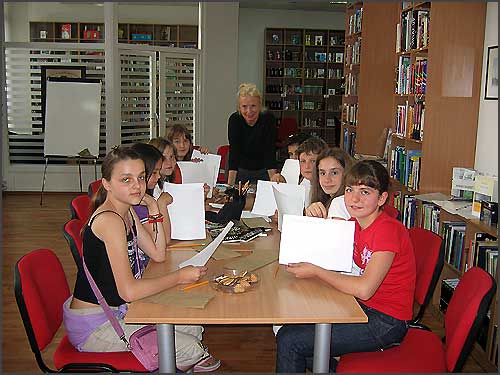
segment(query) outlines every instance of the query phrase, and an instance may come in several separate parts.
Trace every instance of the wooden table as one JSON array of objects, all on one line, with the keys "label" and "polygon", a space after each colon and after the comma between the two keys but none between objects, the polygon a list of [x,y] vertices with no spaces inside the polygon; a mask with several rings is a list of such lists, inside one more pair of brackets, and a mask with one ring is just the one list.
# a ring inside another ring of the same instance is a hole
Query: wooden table
[{"label": "wooden table", "polygon": [[[274,324],[297,323],[315,323],[314,372],[329,372],[331,323],[346,323],[367,322],[367,318],[354,297],[340,292],[319,280],[313,279],[297,279],[281,266],[275,278],[277,261],[254,271],[260,278],[259,285],[251,291],[240,294],[229,294],[218,292],[204,309],[193,309],[149,303],[140,300],[131,303],[125,318],[126,323],[147,324],[157,324],[159,356],[159,372],[175,373],[175,353],[174,324]],[[160,263],[150,262],[145,273],[145,277],[155,277],[177,269],[176,265],[194,255],[193,251],[173,250],[168,253],[166,262]],[[231,249],[261,249],[278,253],[280,235],[275,227],[266,237],[260,237],[244,244],[231,245]],[[216,261],[212,258],[208,263],[208,276],[220,274],[225,263],[239,258]],[[214,291],[208,284],[185,292]],[[244,257],[250,252],[242,252]]]}]

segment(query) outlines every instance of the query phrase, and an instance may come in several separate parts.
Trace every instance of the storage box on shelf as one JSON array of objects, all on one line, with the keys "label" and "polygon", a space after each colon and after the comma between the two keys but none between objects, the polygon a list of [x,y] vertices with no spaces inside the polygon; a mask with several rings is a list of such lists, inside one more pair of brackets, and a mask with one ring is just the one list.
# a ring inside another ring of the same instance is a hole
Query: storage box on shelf
[{"label": "storage box on shelf", "polygon": [[344,30],[337,30],[272,28],[265,31],[265,46],[264,101],[267,108],[274,114],[278,121],[278,126],[283,118],[294,118],[297,122],[300,131],[316,135],[321,137],[332,146],[338,144],[338,137],[341,112],[342,68],[344,57]]},{"label": "storage box on shelf", "polygon": [[[450,296],[442,295],[442,280],[459,279],[466,270],[474,266],[479,266],[491,274],[498,281],[497,267],[498,249],[498,228],[487,224],[471,216],[470,202],[457,202],[451,203],[443,200],[443,194],[437,194],[437,198],[432,198],[433,193],[426,196],[415,196],[417,211],[415,225],[432,230],[441,235],[445,244],[445,264],[432,299],[433,312],[437,319],[442,319],[440,308]],[[497,320],[498,291],[491,305],[487,320],[483,324],[481,331],[473,350],[472,355],[490,371],[497,372]]]}]

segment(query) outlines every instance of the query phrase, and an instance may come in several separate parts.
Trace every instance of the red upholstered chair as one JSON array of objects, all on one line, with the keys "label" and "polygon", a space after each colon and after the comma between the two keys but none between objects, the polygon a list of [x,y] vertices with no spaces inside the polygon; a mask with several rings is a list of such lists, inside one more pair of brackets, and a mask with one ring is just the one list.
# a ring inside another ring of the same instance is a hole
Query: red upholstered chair
[{"label": "red upholstered chair", "polygon": [[82,258],[83,247],[82,238],[81,232],[84,225],[83,221],[76,219],[72,219],[63,225],[63,235],[66,240],[67,241],[75,263],[79,269],[83,267],[81,258]]},{"label": "red upholstered chair", "polygon": [[200,150],[200,146],[193,145],[193,149],[196,150]]},{"label": "red upholstered chair", "polygon": [[82,220],[83,222],[87,221],[91,214],[91,198],[87,195],[83,194],[76,197],[72,199],[70,204],[71,218],[76,219]]},{"label": "red upholstered chair", "polygon": [[98,179],[100,180],[96,180],[90,183],[88,189],[88,193],[89,197],[91,197],[97,192],[99,188],[102,184],[102,180]]},{"label": "red upholstered chair", "polygon": [[285,146],[288,137],[293,134],[297,133],[298,129],[298,125],[296,119],[292,117],[286,117],[288,118],[283,118],[278,128],[277,135],[276,144],[276,148],[279,149]]},{"label": "red upholstered chair", "polygon": [[219,172],[217,180],[218,183],[226,183],[227,181],[227,174],[226,176],[227,168],[227,162],[229,151],[230,146],[227,144],[228,145],[223,145],[218,147],[217,152],[217,154],[221,156],[221,160]]},{"label": "red upholstered chair", "polygon": [[420,307],[418,312],[411,324],[417,324],[421,319],[427,306],[431,299],[443,267],[444,259],[444,244],[441,237],[430,230],[415,227],[409,229],[409,234],[413,245],[416,264],[416,287],[414,300]]},{"label": "red upholstered chair", "polygon": [[444,318],[445,322],[445,343],[435,334],[427,330],[416,328],[409,328],[408,332],[400,345],[383,351],[354,353],[341,356],[336,372],[343,373],[424,373],[433,372],[437,373],[454,372],[460,372],[473,345],[496,289],[495,280],[485,271],[478,267],[473,267],[463,275],[450,301]]},{"label": "red upholstered chair", "polygon": [[[30,344],[38,365],[43,372],[57,372],[45,365],[42,352],[51,342],[62,323],[63,305],[70,295],[68,284],[62,265],[53,251],[48,249],[39,249],[31,252],[19,259],[15,266],[14,290],[17,303]],[[115,372],[119,371],[146,372],[145,368],[140,364],[131,352],[110,352],[106,353],[86,352],[80,352],[76,350],[65,335],[55,351],[53,361],[58,372]]]},{"label": "red upholstered chair", "polygon": [[388,215],[398,220],[399,212],[396,207],[392,206],[389,204],[385,204],[383,207],[383,211]]},{"label": "red upholstered chair", "polygon": [[182,176],[181,171],[178,165],[176,164],[174,169],[173,176],[174,174],[173,183],[178,184],[182,184]]}]

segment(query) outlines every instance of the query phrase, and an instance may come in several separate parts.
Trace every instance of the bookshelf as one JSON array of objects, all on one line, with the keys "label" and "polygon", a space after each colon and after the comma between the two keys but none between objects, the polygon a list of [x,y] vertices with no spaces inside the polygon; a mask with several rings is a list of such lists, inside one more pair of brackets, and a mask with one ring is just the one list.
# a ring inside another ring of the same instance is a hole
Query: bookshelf
[{"label": "bookshelf", "polygon": [[344,53],[344,30],[305,29],[295,28],[267,28],[265,32],[264,51],[264,101],[266,108],[274,114],[279,124],[283,118],[294,118],[297,122],[299,131],[316,135],[321,137],[331,146],[338,145],[339,128],[341,113],[341,103],[343,91],[342,84]]},{"label": "bookshelf", "polygon": [[[195,25],[172,25],[120,23],[118,26],[118,42],[123,43],[144,44],[170,47],[193,48],[197,48],[198,32],[198,27]],[[71,42],[94,43],[104,43],[104,23],[58,22],[30,22],[30,42]]]},{"label": "bookshelf", "polygon": [[[470,218],[470,205],[462,210],[451,207],[445,208],[434,203],[428,198],[423,199],[417,196],[416,203],[416,220],[415,225],[427,229],[432,230],[442,236],[445,243],[445,263],[432,299],[432,313],[439,321],[443,321],[443,315],[440,309],[442,279],[459,279],[468,268],[477,265],[491,273],[495,278],[498,285],[498,274],[497,269],[486,254],[487,245],[483,242],[483,251],[479,250],[479,242],[476,238],[476,234],[480,233],[483,238],[487,237],[493,240],[498,240],[498,228],[487,224],[476,218]],[[490,306],[489,319],[484,324],[478,339],[475,343],[472,354],[488,371],[497,372],[498,362],[498,307],[498,290]],[[467,206],[467,202],[457,202],[456,205]],[[483,262],[477,257],[480,252],[482,256]]]},{"label": "bookshelf", "polygon": [[457,166],[469,168],[474,166],[479,104],[486,7],[484,3],[432,2],[410,2],[399,3],[398,25],[394,29],[397,38],[396,49],[393,53],[393,102],[391,111],[392,131],[388,167],[396,190],[403,195],[439,191],[447,194],[451,188],[452,168]]},{"label": "bookshelf", "polygon": [[378,3],[366,2],[355,2],[349,4],[346,11],[346,31],[344,75],[345,79],[345,93],[342,99],[342,119],[341,144],[342,148],[351,154],[357,153],[361,154],[383,156],[386,140],[386,132],[392,125],[392,98],[393,86],[392,81],[394,72],[392,56],[394,52],[395,40],[394,29],[397,22],[398,4],[389,2]]}]

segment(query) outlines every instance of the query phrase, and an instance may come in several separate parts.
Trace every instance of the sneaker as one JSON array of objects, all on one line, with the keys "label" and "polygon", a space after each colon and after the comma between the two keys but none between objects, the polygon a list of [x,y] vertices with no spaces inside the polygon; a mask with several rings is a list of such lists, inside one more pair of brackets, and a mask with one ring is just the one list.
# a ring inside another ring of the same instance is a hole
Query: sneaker
[{"label": "sneaker", "polygon": [[217,359],[215,359],[212,355],[208,355],[208,356],[204,358],[200,361],[194,365],[193,370],[195,373],[198,372],[209,372],[214,371],[220,367],[221,365],[221,361]]}]

